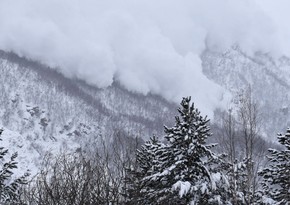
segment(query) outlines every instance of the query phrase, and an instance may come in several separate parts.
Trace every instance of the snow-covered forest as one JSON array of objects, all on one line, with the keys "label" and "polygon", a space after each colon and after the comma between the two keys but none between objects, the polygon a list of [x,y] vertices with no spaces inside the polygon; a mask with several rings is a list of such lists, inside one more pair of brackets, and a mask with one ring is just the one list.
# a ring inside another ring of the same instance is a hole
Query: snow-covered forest
[{"label": "snow-covered forest", "polygon": [[290,28],[288,24],[290,0],[140,0],[85,0],[10,0],[0,2],[0,205],[184,205],[290,205]]},{"label": "snow-covered forest", "polygon": [[114,133],[113,138],[114,142],[111,148],[104,140],[99,149],[89,153],[83,150],[78,150],[72,154],[64,152],[57,155],[48,154],[42,160],[40,172],[33,176],[28,172],[21,176],[14,177],[14,173],[18,169],[17,152],[7,159],[8,149],[4,147],[0,148],[0,156],[3,161],[1,173],[1,193],[0,197],[1,203],[8,204],[130,204],[154,205],[163,204],[188,204],[192,205],[215,204],[225,204],[229,205],[242,204],[288,204],[290,200],[289,195],[289,186],[290,130],[276,136],[280,145],[271,144],[277,148],[266,148],[272,145],[262,139],[258,131],[259,121],[257,105],[250,97],[250,89],[246,94],[240,96],[240,101],[236,110],[230,110],[224,113],[222,122],[223,126],[219,128],[219,136],[211,131],[207,117],[202,116],[189,97],[183,98],[178,109],[178,114],[175,118],[175,123],[173,127],[164,127],[164,138],[153,135],[148,141],[143,142],[140,136],[129,136],[121,132]]}]

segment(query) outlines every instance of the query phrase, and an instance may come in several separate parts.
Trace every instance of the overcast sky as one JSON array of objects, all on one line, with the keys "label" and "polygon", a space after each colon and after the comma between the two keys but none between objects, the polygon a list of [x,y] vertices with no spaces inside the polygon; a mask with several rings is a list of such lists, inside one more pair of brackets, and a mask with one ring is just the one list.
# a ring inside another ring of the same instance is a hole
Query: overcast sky
[{"label": "overcast sky", "polygon": [[250,55],[258,51],[264,52],[277,57],[283,55],[290,55],[289,38],[290,40],[289,17],[290,0],[122,0],[40,0],[0,0],[0,49],[7,51],[12,51],[22,56],[38,60],[50,66],[57,68],[68,77],[84,79],[89,83],[101,87],[106,87],[116,80],[129,90],[146,94],[150,92],[161,95],[167,99],[179,102],[182,96],[192,95],[197,104],[202,110],[211,109],[217,106],[224,92],[221,88],[208,80],[202,73],[200,55],[206,48],[222,52],[236,43]]}]

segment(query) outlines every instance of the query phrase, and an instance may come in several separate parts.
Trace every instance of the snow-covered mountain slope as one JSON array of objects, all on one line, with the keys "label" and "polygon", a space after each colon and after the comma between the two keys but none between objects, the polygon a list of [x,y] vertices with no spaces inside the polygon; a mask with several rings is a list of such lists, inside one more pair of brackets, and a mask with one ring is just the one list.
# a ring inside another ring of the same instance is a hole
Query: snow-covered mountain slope
[{"label": "snow-covered mountain slope", "polygon": [[202,59],[203,59],[203,68],[204,72],[209,78],[230,91],[233,95],[241,89],[246,89],[250,84],[253,94],[253,96],[260,108],[261,120],[261,131],[269,138],[273,137],[274,139],[276,133],[284,131],[290,124],[289,112],[290,100],[290,60],[285,57],[275,60],[268,56],[267,55],[257,54],[253,57],[251,57],[242,52],[239,48],[234,48],[224,53],[216,53],[208,51],[204,52]]},{"label": "snow-covered mountain slope", "polygon": [[[38,63],[1,51],[0,56],[0,128],[4,127],[3,143],[13,151],[18,151],[20,162],[23,166],[34,170],[45,153],[50,152],[56,153],[61,150],[75,151],[81,148],[85,150],[95,149],[100,144],[99,140],[103,137],[110,143],[113,139],[114,132],[121,130],[131,135],[136,135],[146,139],[154,134],[163,136],[163,125],[171,125],[175,115],[177,105],[168,102],[160,97],[151,95],[144,96],[140,94],[132,93],[115,84],[105,89],[99,89],[79,80],[66,78],[58,72]],[[282,58],[278,61],[274,61],[266,55],[258,55],[253,58],[248,56],[237,48],[222,54],[208,51],[204,52],[202,57],[203,63],[203,70],[209,79],[222,86],[233,94],[240,89],[245,88],[249,83],[253,88],[253,95],[260,105],[260,110],[262,114],[262,130],[267,137],[275,137],[275,133],[282,131],[290,124],[289,115],[290,62],[288,58]]]},{"label": "snow-covered mountain slope", "polygon": [[176,105],[171,104],[159,97],[150,95],[146,96],[131,93],[115,84],[105,89],[98,89],[88,85],[81,81],[68,79],[57,72],[37,63],[19,57],[10,53],[0,52],[0,68],[1,72],[0,79],[0,127],[4,128],[3,138],[5,142],[11,149],[11,151],[18,151],[23,164],[31,164],[32,168],[37,165],[38,161],[47,152],[57,152],[61,150],[75,151],[79,148],[86,149],[94,149],[98,146],[101,136],[110,143],[114,132],[121,130],[129,135],[138,136],[146,139],[154,134],[162,135],[164,124],[171,124],[176,109]]}]

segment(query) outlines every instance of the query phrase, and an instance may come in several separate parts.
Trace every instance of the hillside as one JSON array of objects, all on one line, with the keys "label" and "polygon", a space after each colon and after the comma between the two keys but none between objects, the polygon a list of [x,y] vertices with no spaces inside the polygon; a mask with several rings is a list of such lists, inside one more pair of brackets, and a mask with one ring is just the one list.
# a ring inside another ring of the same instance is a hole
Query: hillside
[{"label": "hillside", "polygon": [[[264,136],[269,138],[269,140],[273,139],[277,133],[283,131],[290,125],[289,112],[290,100],[289,102],[290,89],[290,83],[289,79],[290,71],[290,66],[289,59],[285,57],[275,60],[267,55],[257,54],[254,56],[249,56],[236,47],[223,53],[219,53],[208,51],[204,52],[202,57],[203,61],[203,70],[207,77],[231,92],[233,96],[236,96],[240,90],[245,90],[250,84],[252,92],[252,96],[259,106],[259,110],[261,122],[261,129],[260,129]],[[229,108],[233,106],[234,102],[227,104]]]},{"label": "hillside", "polygon": [[[45,153],[52,152],[56,153],[61,150],[75,151],[80,149],[89,151],[97,148],[103,138],[108,143],[112,143],[114,133],[121,131],[128,135],[140,137],[145,140],[154,134],[158,136],[163,136],[163,125],[171,125],[176,114],[177,105],[169,102],[160,97],[150,94],[146,96],[128,91],[116,83],[106,88],[100,89],[87,84],[80,80],[67,78],[56,71],[36,62],[19,57],[14,54],[1,51],[0,58],[1,75],[0,80],[0,126],[4,128],[4,141],[11,149],[19,152],[21,164],[26,167],[34,168],[38,166],[39,160]],[[288,76],[289,60],[285,58],[281,59],[276,63],[266,55],[258,55],[254,58],[248,56],[237,48],[222,54],[208,51],[204,52],[202,57],[204,72],[208,78],[223,87],[235,96],[240,89],[244,89],[250,84],[253,89],[253,96],[260,106],[261,122],[260,132],[270,141],[274,139],[275,135],[289,125],[289,119],[288,115],[289,103],[288,99],[290,83]],[[233,107],[234,101],[226,106]],[[216,119],[211,119],[214,124]]]},{"label": "hillside", "polygon": [[128,92],[116,84],[104,89],[99,89],[91,86],[81,81],[67,78],[57,72],[35,62],[24,59],[10,53],[1,52],[0,59],[0,68],[1,72],[0,79],[0,127],[4,128],[4,140],[11,149],[19,152],[21,162],[26,166],[33,166],[48,152],[59,152],[60,150],[75,151],[80,148],[88,151],[100,145],[100,140],[106,139],[107,144],[111,142],[113,134],[119,130],[130,135],[147,139],[154,134],[162,135],[164,124],[171,124],[176,106],[167,102],[160,97],[151,95],[145,96]]}]

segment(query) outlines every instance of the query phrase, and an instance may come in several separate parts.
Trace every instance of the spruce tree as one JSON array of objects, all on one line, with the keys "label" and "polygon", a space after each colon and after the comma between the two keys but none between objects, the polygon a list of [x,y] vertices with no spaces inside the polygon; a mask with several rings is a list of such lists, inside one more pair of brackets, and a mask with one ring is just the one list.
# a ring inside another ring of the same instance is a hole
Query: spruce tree
[{"label": "spruce tree", "polygon": [[[207,138],[211,135],[208,124],[209,120],[205,117],[201,116],[199,111],[190,103],[191,97],[183,98],[181,104],[181,108],[178,109],[180,116],[175,118],[177,123],[171,128],[165,127],[165,138],[168,143],[158,157],[158,169],[150,175],[142,179],[142,181],[152,185],[152,194],[155,194],[156,204],[222,204],[222,196],[217,195],[219,187],[218,181],[227,180],[222,173],[223,172],[218,173],[219,167],[219,157],[210,150],[216,145],[206,143]],[[224,182],[223,186],[227,184]]]},{"label": "spruce tree", "polygon": [[[14,170],[17,169],[17,164],[16,159],[17,157],[17,153],[12,154],[9,161],[6,161],[5,158],[6,157],[8,153],[8,149],[4,148],[5,147],[0,147],[0,159],[1,163],[0,176],[0,204],[15,204],[20,201],[19,194],[19,189],[20,185],[25,184],[26,180],[27,174],[18,178],[14,178],[13,175]],[[0,129],[0,138],[4,130]]]},{"label": "spruce tree", "polygon": [[230,203],[235,205],[238,204],[249,204],[246,199],[246,198],[250,193],[247,192],[247,162],[248,164],[247,159],[243,159],[242,161],[238,161],[237,158],[234,162],[227,164],[230,166],[224,167],[226,168],[222,171],[225,171],[228,178],[229,186],[229,188],[226,193],[225,191],[222,195],[227,194],[227,198],[228,198]]},{"label": "spruce tree", "polygon": [[137,160],[137,167],[134,168],[132,167],[127,170],[126,185],[127,183],[126,192],[126,204],[131,205],[144,205],[148,204],[148,205],[152,204],[156,199],[153,197],[157,197],[153,194],[155,191],[153,187],[156,187],[156,181],[154,184],[151,182],[143,179],[157,172],[159,168],[159,157],[164,149],[165,145],[158,140],[155,135],[142,145],[141,148],[137,152],[136,156]]},{"label": "spruce tree", "polygon": [[[264,188],[263,199],[263,204],[269,204],[269,202],[276,204],[290,204],[290,130],[289,128],[284,135],[278,133],[278,140],[280,144],[284,146],[285,149],[280,151],[275,149],[270,149],[268,150],[270,154],[268,157],[270,162],[269,166],[261,171],[260,174],[263,178],[263,182],[262,184]],[[276,203],[273,202],[276,201]]]},{"label": "spruce tree", "polygon": [[228,177],[226,174],[229,169],[229,163],[223,161],[221,156],[215,154],[212,150],[215,144],[206,144],[207,137],[211,136],[208,124],[209,120],[205,117],[201,116],[199,111],[190,103],[191,97],[182,99],[181,106],[178,110],[180,116],[175,117],[175,125],[171,128],[165,127],[165,137],[166,142],[162,143],[155,138],[151,138],[141,149],[137,151],[137,159],[138,167],[134,169],[129,169],[127,177],[127,204],[158,205],[173,205],[177,204],[182,205],[202,205],[231,204],[231,200],[232,195],[228,181]]}]

